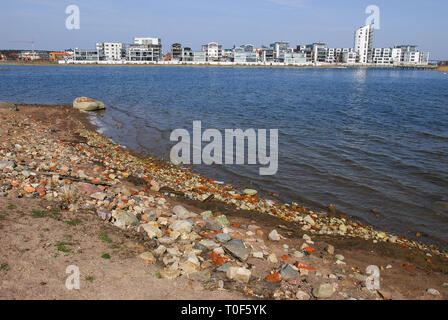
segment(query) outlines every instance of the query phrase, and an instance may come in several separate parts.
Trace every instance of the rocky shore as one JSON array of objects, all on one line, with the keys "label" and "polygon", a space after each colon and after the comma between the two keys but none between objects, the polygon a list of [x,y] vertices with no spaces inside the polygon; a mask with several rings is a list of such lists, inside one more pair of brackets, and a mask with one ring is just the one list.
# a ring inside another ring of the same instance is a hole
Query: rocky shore
[{"label": "rocky shore", "polygon": [[[85,114],[68,106],[18,106],[18,110],[11,108],[0,109],[1,124],[0,135],[0,231],[2,235],[0,281],[0,298],[23,298],[27,289],[22,282],[37,288],[29,298],[41,297],[74,298],[64,286],[65,266],[69,264],[85,264],[91,275],[84,277],[87,287],[78,291],[81,298],[106,298],[115,295],[99,292],[94,283],[115,281],[108,290],[129,290],[129,294],[118,298],[149,297],[155,299],[209,298],[286,299],[296,300],[329,299],[446,299],[448,295],[448,253],[436,248],[380,231],[338,214],[336,208],[330,205],[327,210],[315,211],[295,203],[283,204],[258,197],[256,190],[240,190],[234,186],[221,184],[180,167],[155,159],[130,152],[97,133]],[[49,280],[34,282],[28,278],[30,265],[38,269],[52,265],[55,271],[47,274]],[[366,267],[378,266],[380,289],[369,290]],[[24,242],[18,243],[19,229],[32,245],[24,249]],[[84,258],[86,252],[94,251],[99,247],[109,252]],[[75,228],[64,242],[59,229]],[[179,284],[187,294],[167,290]],[[42,283],[53,283],[52,289],[41,291]],[[161,287],[160,291],[149,289],[155,286]],[[100,243],[88,242],[93,237]],[[24,261],[24,254],[32,255]],[[52,229],[43,226],[52,223]]]}]

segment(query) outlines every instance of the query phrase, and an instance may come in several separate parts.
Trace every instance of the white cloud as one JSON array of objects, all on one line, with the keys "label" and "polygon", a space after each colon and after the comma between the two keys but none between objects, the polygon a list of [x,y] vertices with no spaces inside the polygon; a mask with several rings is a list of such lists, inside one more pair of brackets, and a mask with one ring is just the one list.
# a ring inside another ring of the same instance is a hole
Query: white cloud
[{"label": "white cloud", "polygon": [[304,4],[305,0],[267,0],[270,2],[275,3],[279,5],[293,7],[304,7]]}]

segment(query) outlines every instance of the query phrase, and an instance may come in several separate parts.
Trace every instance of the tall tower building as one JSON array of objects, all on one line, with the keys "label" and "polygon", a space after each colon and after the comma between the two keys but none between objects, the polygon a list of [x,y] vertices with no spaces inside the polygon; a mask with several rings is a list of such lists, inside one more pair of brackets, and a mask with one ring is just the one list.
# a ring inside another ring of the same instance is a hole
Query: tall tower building
[{"label": "tall tower building", "polygon": [[358,54],[359,63],[372,63],[372,56],[373,34],[373,24],[370,25],[367,25],[356,30],[355,32],[354,47],[354,51]]}]

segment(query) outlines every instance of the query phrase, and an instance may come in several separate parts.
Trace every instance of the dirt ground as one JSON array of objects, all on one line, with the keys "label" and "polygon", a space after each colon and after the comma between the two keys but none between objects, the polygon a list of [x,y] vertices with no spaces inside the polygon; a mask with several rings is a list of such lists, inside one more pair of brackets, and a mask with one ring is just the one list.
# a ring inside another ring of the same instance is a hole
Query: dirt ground
[{"label": "dirt ground", "polygon": [[[54,217],[37,217],[32,213],[55,205],[39,199],[12,199],[0,198],[0,206],[3,217],[0,221],[0,253],[2,269],[0,273],[0,299],[117,299],[134,300],[149,299],[153,300],[174,299],[180,300],[189,299],[199,300],[218,299],[248,299],[236,292],[220,291],[209,291],[185,279],[170,280],[156,278],[159,267],[148,264],[137,255],[145,251],[144,246],[121,230],[106,224],[90,213],[75,217],[69,213],[62,213]],[[67,279],[72,273],[66,273],[66,268],[72,264],[80,268],[80,290],[68,290],[65,284]],[[110,259],[101,258],[105,254],[110,254]],[[74,224],[69,223],[78,218]]]}]

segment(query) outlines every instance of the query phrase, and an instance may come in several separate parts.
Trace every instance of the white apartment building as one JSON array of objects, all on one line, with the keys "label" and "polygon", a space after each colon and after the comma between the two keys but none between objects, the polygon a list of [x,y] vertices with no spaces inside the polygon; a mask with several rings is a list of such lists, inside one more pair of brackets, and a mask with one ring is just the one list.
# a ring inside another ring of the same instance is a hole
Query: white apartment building
[{"label": "white apartment building", "polygon": [[207,44],[202,46],[202,52],[204,52],[206,53],[207,61],[217,61],[221,60],[222,54],[222,45],[220,45],[216,42],[211,42]]},{"label": "white apartment building", "polygon": [[307,62],[306,53],[302,52],[298,53],[297,52],[293,53],[288,52],[284,53],[284,63],[288,65],[303,65],[307,64]]},{"label": "white apartment building", "polygon": [[352,49],[350,49],[346,51],[343,51],[342,56],[342,62],[348,64],[355,64],[358,60],[358,54]]},{"label": "white apartment building", "polygon": [[372,62],[372,55],[373,33],[373,25],[367,25],[360,28],[355,31],[354,47],[354,51],[356,52],[358,56],[359,62],[364,64]]},{"label": "white apartment building", "polygon": [[116,61],[124,59],[126,56],[126,46],[124,43],[106,42],[98,42],[100,43],[96,43],[96,50],[101,51],[102,51],[104,55],[106,60],[111,61]]},{"label": "white apartment building", "polygon": [[134,37],[134,44],[141,45],[160,45],[161,47],[161,40],[160,38],[142,37]]},{"label": "white apartment building", "polygon": [[134,37],[134,44],[131,44],[128,49],[127,56],[129,61],[147,61],[156,62],[162,60],[162,46],[160,38],[142,37]]},{"label": "white apartment building", "polygon": [[392,49],[390,48],[375,48],[373,51],[372,58],[372,62],[379,65],[388,65],[393,64],[394,61],[392,55]]}]

